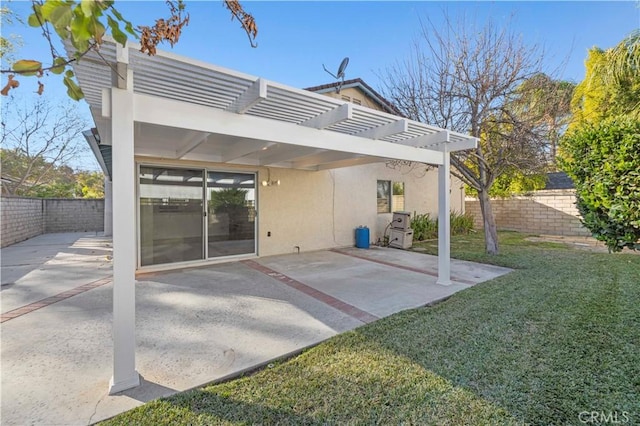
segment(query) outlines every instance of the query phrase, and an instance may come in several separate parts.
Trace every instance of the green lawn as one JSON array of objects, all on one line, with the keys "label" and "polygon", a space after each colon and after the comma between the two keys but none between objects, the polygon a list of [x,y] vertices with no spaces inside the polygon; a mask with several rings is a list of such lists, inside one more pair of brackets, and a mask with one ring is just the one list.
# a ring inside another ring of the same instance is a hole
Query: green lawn
[{"label": "green lawn", "polygon": [[[640,256],[631,254],[613,255],[580,251],[558,244],[528,242],[518,233],[501,233],[501,255],[492,258],[483,254],[482,235],[454,237],[451,254],[457,258],[491,263],[516,269],[513,273],[473,287],[433,307],[406,311],[338,336],[294,358],[244,378],[155,401],[111,419],[106,424],[388,424],[479,425],[527,424],[550,425],[580,424],[579,413],[586,411],[614,413],[628,424],[640,424]],[[424,244],[428,251],[436,250],[429,243]]]}]

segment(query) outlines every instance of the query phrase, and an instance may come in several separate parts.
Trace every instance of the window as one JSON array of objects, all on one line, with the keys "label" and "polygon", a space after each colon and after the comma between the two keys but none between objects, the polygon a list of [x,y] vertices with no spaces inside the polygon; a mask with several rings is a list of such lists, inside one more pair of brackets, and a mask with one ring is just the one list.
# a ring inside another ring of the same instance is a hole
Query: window
[{"label": "window", "polygon": [[357,105],[361,105],[362,104],[360,99],[357,99],[353,98],[352,102]]},{"label": "window", "polygon": [[404,211],[404,182],[395,182],[383,180],[377,180],[377,213],[390,213],[393,211]]},{"label": "window", "polygon": [[349,96],[343,95],[341,97],[342,100],[349,102],[352,99]]},{"label": "window", "polygon": [[404,211],[405,209],[404,204],[405,206],[404,199],[404,182],[393,182],[392,199],[392,203],[393,211]]},{"label": "window", "polygon": [[377,213],[391,213],[391,182],[389,181],[377,180]]}]

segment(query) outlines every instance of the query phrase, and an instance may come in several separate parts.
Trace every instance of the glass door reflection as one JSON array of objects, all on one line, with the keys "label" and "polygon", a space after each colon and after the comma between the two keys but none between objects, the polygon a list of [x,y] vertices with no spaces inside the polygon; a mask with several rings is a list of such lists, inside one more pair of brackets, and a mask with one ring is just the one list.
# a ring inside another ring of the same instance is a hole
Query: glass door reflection
[{"label": "glass door reflection", "polygon": [[139,179],[140,225],[140,258],[141,266],[180,262],[203,259],[204,253],[203,237],[204,233],[203,208],[203,170],[140,166]]},{"label": "glass door reflection", "polygon": [[207,208],[208,250],[208,258],[224,256],[255,253],[256,203],[255,174],[249,173],[221,172],[211,171],[207,175],[207,192],[208,204]]}]

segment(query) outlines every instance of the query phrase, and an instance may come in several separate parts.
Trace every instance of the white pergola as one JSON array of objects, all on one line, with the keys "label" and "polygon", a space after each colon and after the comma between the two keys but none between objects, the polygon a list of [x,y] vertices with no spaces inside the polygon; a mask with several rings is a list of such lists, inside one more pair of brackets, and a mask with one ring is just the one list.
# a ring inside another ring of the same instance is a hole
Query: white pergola
[{"label": "white pergola", "polygon": [[109,40],[102,45],[99,52],[91,52],[73,66],[98,129],[100,144],[111,145],[113,210],[113,328],[114,360],[110,394],[137,386],[140,382],[135,363],[135,279],[137,252],[136,231],[136,168],[134,156],[149,156],[180,160],[194,160],[218,163],[320,170],[393,160],[405,160],[438,166],[439,205],[438,284],[450,285],[450,152],[476,148],[476,138],[281,84],[161,51],[154,58],[140,53],[138,45],[130,44],[124,47]]}]

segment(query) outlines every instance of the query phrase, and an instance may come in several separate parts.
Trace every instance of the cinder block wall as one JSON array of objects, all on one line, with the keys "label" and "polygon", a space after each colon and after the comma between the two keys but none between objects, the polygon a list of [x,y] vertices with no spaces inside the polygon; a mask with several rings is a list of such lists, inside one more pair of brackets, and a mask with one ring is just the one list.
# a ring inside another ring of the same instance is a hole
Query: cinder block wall
[{"label": "cinder block wall", "polygon": [[[551,191],[539,192],[531,196],[514,197],[506,199],[492,199],[492,206],[498,229],[503,230],[511,230],[530,233],[569,236],[591,236],[590,232],[583,227],[580,221],[578,211],[575,205],[575,194],[571,191],[561,190],[559,191]],[[465,203],[466,211],[473,215],[476,229],[482,229],[483,225],[479,201],[474,199],[467,199]]]},{"label": "cinder block wall", "polygon": [[0,197],[1,221],[1,248],[27,239],[42,234],[45,228],[44,215],[44,204],[42,199],[15,197]]},{"label": "cinder block wall", "polygon": [[1,197],[0,201],[1,217],[1,248],[44,233],[67,232],[98,232],[103,231],[104,219],[104,200],[100,199],[41,199],[18,197]]},{"label": "cinder block wall", "polygon": [[104,200],[100,199],[45,199],[45,233],[68,232],[86,232],[103,231],[104,217]]}]

